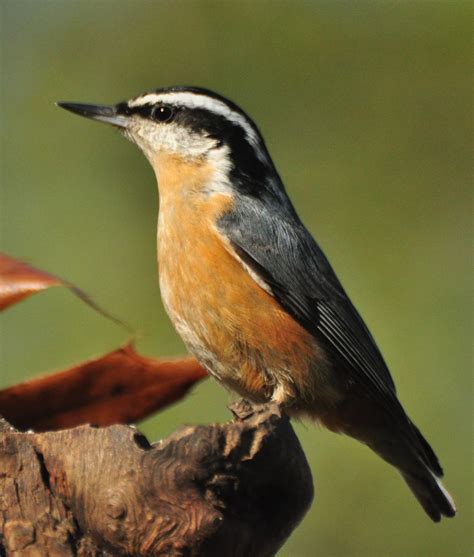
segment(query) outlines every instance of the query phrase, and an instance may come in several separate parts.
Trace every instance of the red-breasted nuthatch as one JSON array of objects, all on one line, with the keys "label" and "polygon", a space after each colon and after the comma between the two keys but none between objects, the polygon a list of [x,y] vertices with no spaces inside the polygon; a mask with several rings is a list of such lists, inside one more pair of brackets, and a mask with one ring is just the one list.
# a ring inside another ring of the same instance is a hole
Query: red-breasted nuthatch
[{"label": "red-breasted nuthatch", "polygon": [[375,341],[346,294],[323,252],[297,216],[256,125],[237,105],[210,91],[193,87],[171,87],[150,92],[113,106],[61,102],[60,106],[83,116],[114,125],[143,151],[153,167],[159,186],[158,256],[161,293],[168,315],[187,346],[218,381],[253,401],[276,401],[291,415],[313,417],[333,431],[346,433],[366,444],[398,470],[428,515],[435,521],[455,515],[455,505],[439,480],[443,471],[434,452],[403,409],[396,395],[393,380]]}]

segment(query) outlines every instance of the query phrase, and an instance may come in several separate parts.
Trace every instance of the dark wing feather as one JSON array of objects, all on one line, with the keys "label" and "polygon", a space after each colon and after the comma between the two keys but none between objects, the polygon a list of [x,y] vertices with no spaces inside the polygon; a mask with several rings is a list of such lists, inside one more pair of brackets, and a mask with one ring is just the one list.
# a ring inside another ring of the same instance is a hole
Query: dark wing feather
[{"label": "dark wing feather", "polygon": [[271,204],[267,199],[265,203],[256,198],[251,199],[241,196],[232,211],[220,218],[219,229],[226,236],[241,259],[269,285],[276,299],[296,320],[319,340],[324,342],[329,351],[345,362],[354,373],[354,378],[367,389],[367,393],[377,398],[383,397],[395,400],[395,387],[387,367],[370,333],[346,294],[325,256],[314,240],[298,218],[291,206],[281,207],[281,199]]}]

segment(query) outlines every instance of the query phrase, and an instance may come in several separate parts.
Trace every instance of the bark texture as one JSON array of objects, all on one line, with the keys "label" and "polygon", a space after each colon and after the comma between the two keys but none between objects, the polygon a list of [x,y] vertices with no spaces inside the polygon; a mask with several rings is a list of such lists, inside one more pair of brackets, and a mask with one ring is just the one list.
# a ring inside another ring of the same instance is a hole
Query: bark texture
[{"label": "bark texture", "polygon": [[166,439],[151,445],[135,428],[123,425],[100,428],[85,426],[56,432],[24,433],[14,430],[4,421],[0,423],[0,555],[25,556],[98,556],[145,555],[219,557],[260,557],[274,555],[308,510],[313,496],[312,478],[305,456],[287,417],[274,405],[253,405],[242,401],[231,407],[235,417],[231,423],[181,428]]}]

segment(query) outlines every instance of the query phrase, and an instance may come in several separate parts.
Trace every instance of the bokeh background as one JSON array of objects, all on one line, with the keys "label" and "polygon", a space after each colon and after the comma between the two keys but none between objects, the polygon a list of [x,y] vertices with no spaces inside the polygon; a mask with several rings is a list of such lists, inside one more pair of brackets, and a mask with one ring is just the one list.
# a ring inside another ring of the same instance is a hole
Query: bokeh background
[{"label": "bokeh background", "polygon": [[[470,35],[472,10],[469,2],[138,1],[1,0],[2,249],[76,283],[108,309],[140,331],[138,349],[147,356],[179,355],[185,351],[162,309],[156,276],[155,235],[158,201],[153,174],[140,152],[111,129],[55,109],[54,100],[115,102],[153,88],[175,84],[194,84],[215,89],[239,103],[257,120],[299,213],[323,246],[343,282],[373,332],[391,368],[406,409],[438,451],[446,471],[446,483],[458,503],[459,517],[433,526],[395,472],[362,445],[306,424],[295,425],[315,475],[316,497],[312,509],[278,555],[289,557],[334,556],[452,557],[472,555],[472,384],[470,288],[471,274],[471,188],[470,133],[472,124]],[[53,288],[2,314],[0,387],[107,352],[125,341],[127,334],[86,307],[66,291]],[[210,379],[199,385],[187,399],[139,425],[152,440],[165,436],[181,424],[227,420],[229,395]]]}]

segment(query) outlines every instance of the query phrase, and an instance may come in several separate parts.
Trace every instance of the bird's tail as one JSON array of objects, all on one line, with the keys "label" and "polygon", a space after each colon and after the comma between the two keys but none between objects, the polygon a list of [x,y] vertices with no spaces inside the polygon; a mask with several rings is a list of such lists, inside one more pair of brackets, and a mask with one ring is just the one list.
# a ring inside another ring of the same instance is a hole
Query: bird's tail
[{"label": "bird's tail", "polygon": [[453,499],[437,477],[425,466],[416,474],[412,472],[408,473],[400,471],[407,484],[429,517],[435,522],[439,522],[442,516],[451,517],[455,516],[456,510]]},{"label": "bird's tail", "polygon": [[456,510],[453,500],[440,481],[443,474],[442,468],[434,451],[418,429],[410,420],[397,400],[392,398],[392,405],[372,406],[368,412],[365,402],[355,405],[352,400],[344,407],[337,409],[337,413],[330,413],[320,418],[329,429],[349,435],[367,445],[382,458],[397,469],[429,517],[437,523],[442,516],[454,517]]},{"label": "bird's tail", "polygon": [[442,516],[453,517],[456,512],[456,507],[452,498],[439,479],[443,476],[443,471],[433,450],[416,426],[410,420],[410,425],[417,441],[416,460],[411,459],[407,459],[407,465],[398,465],[399,471],[416,498],[433,521],[438,522]]}]

